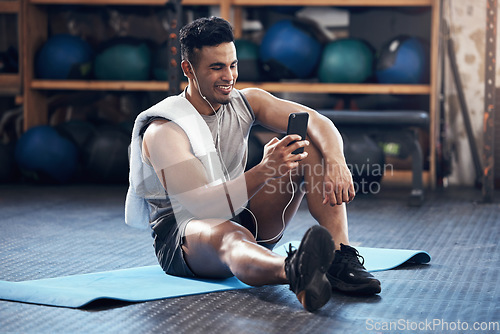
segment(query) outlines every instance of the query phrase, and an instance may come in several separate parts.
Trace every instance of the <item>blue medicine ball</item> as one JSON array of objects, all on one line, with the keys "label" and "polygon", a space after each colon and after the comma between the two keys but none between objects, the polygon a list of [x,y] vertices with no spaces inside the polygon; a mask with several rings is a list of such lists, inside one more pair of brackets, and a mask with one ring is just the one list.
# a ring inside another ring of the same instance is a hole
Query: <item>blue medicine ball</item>
[{"label": "blue medicine ball", "polygon": [[378,82],[389,84],[421,84],[429,82],[429,50],[428,45],[418,38],[406,36],[399,36],[389,41],[382,49],[377,60],[376,70],[375,74]]},{"label": "blue medicine ball", "polygon": [[264,71],[272,77],[276,79],[297,78],[303,79],[311,76],[316,68],[320,58],[322,46],[320,42],[306,29],[306,25],[290,20],[284,20],[276,23],[267,31],[262,41],[260,48],[260,58],[262,62]]},{"label": "blue medicine ball", "polygon": [[35,70],[38,78],[47,79],[79,79],[87,77],[91,72],[93,53],[92,49],[88,43],[79,37],[67,34],[58,34],[49,38],[36,55],[35,64]]},{"label": "blue medicine ball", "polygon": [[15,159],[21,169],[33,173],[40,173],[43,175],[47,175],[52,179],[61,183],[69,181],[72,177],[77,169],[78,159],[78,151],[76,147],[70,140],[63,137],[53,128],[49,126],[38,126],[30,129],[21,136],[17,143],[15,150]]}]

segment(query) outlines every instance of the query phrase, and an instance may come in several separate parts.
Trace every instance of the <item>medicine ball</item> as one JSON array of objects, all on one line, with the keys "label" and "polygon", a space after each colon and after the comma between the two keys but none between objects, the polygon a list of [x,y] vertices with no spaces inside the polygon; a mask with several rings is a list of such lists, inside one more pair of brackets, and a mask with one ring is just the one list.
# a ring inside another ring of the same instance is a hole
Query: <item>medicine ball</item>
[{"label": "medicine ball", "polygon": [[96,130],[95,126],[91,123],[86,121],[80,120],[71,120],[60,124],[56,126],[56,130],[64,137],[67,138],[73,142],[79,150],[83,150],[85,144],[89,138],[95,135]]},{"label": "medicine ball", "polygon": [[88,43],[79,37],[67,34],[60,34],[50,37],[38,52],[35,61],[35,70],[37,77],[44,79],[79,79],[88,77],[91,73],[93,54],[92,49]]},{"label": "medicine ball", "polygon": [[129,38],[121,38],[109,42],[105,44],[95,58],[94,73],[96,78],[102,80],[117,80],[140,81],[148,80],[150,78],[151,64],[151,50],[147,42]]},{"label": "medicine ball", "polygon": [[15,150],[15,158],[21,170],[33,175],[40,180],[45,180],[47,175],[51,179],[62,183],[70,181],[76,171],[78,162],[78,152],[76,146],[68,139],[60,135],[53,127],[47,126],[38,126],[30,129],[24,133],[18,141]]},{"label": "medicine ball", "polygon": [[235,41],[235,45],[237,54],[238,64],[238,77],[240,81],[260,81],[259,45],[247,40],[239,39]]},{"label": "medicine ball", "polygon": [[429,82],[429,50],[428,45],[418,38],[405,36],[399,36],[386,43],[378,56],[376,68],[376,78],[380,83],[395,84],[421,84]]},{"label": "medicine ball", "polygon": [[380,182],[385,171],[385,158],[383,150],[369,135],[357,130],[349,130],[343,129],[341,132],[344,143],[344,152],[347,164],[353,176],[353,180],[358,186],[369,185],[374,182]]},{"label": "medicine ball", "polygon": [[125,131],[118,126],[108,125],[101,125],[96,130],[95,134],[89,138],[85,144],[84,153],[84,171],[87,178],[91,181],[102,183],[124,183],[128,182],[128,173],[129,169],[128,156],[128,147],[130,143],[130,136],[125,133]]},{"label": "medicine ball", "polygon": [[168,40],[156,47],[153,55],[152,64],[153,77],[157,80],[164,81],[168,80],[169,57],[168,48]]},{"label": "medicine ball", "polygon": [[342,39],[331,42],[325,46],[322,54],[318,71],[318,77],[321,82],[336,83],[361,83],[366,81],[371,78],[373,74],[374,62],[375,58],[373,49],[364,41],[357,39]]},{"label": "medicine ball", "polygon": [[314,37],[313,30],[311,24],[296,20],[282,20],[271,26],[264,36],[260,48],[260,58],[264,72],[274,79],[307,78],[313,74],[320,59],[322,46],[318,39]]},{"label": "medicine ball", "polygon": [[75,178],[80,178],[83,176],[84,172],[85,145],[88,140],[95,135],[96,131],[95,126],[91,123],[86,121],[80,120],[72,120],[60,124],[55,127],[58,132],[65,138],[69,139],[73,143],[77,149],[78,153],[78,165],[77,170],[75,174]]}]

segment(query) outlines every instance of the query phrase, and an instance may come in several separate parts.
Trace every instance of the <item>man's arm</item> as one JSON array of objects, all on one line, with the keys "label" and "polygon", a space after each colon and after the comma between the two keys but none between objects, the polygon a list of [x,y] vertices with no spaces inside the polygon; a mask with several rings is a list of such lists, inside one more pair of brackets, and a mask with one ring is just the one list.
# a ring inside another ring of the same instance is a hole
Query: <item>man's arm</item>
[{"label": "man's arm", "polygon": [[255,195],[270,178],[279,177],[281,172],[286,174],[288,170],[296,167],[297,163],[291,152],[300,147],[305,147],[307,143],[297,142],[287,147],[288,143],[294,140],[300,139],[299,135],[286,141],[273,140],[266,146],[264,156],[261,163],[236,179],[210,187],[204,167],[200,160],[193,155],[188,137],[180,127],[173,122],[159,120],[152,123],[145,132],[143,142],[144,157],[150,161],[159,179],[170,196],[175,196],[185,208],[198,218],[227,218],[231,216],[231,207],[236,209],[244,205],[248,199]]},{"label": "man's arm", "polygon": [[298,112],[303,111],[309,113],[308,136],[313,144],[317,147],[322,154],[325,161],[325,183],[324,204],[337,205],[350,201],[355,197],[354,187],[351,174],[346,163],[343,151],[343,142],[340,133],[331,121],[314,110],[294,102],[280,99],[263,90],[254,88],[249,88],[242,91],[249,102],[255,114],[257,120],[267,127],[280,132],[285,132],[287,127],[288,115],[292,112]]}]

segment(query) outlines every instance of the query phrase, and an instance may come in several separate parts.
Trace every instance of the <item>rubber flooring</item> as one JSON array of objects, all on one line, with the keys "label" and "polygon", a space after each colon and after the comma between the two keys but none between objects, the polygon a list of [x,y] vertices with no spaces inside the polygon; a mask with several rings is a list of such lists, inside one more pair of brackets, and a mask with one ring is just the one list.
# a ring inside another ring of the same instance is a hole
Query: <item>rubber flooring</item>
[{"label": "rubber flooring", "polygon": [[[423,206],[416,208],[406,206],[407,190],[389,189],[377,195],[358,196],[348,207],[351,243],[356,246],[416,249],[424,249],[432,255],[432,262],[427,265],[406,265],[394,270],[376,273],[382,284],[382,294],[371,297],[352,297],[335,293],[330,302],[317,313],[306,313],[286,284],[137,303],[99,302],[82,309],[60,308],[0,300],[0,333],[496,333],[500,332],[500,203],[480,204],[480,191],[475,189],[448,189],[428,193]],[[126,187],[93,185],[51,186],[17,185],[0,185],[0,280],[20,281],[110,270],[156,264],[150,233],[132,228],[124,224],[123,211]],[[305,230],[314,223],[304,202],[281,242],[300,239]]]}]

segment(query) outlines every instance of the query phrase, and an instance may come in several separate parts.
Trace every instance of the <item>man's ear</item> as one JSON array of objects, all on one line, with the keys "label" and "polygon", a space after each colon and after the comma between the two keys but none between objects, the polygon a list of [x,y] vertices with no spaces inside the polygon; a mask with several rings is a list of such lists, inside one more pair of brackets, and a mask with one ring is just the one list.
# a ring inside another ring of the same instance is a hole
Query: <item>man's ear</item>
[{"label": "man's ear", "polygon": [[189,62],[185,60],[184,59],[181,63],[181,67],[185,77],[190,78],[194,77],[193,76],[193,72],[191,66]]}]

